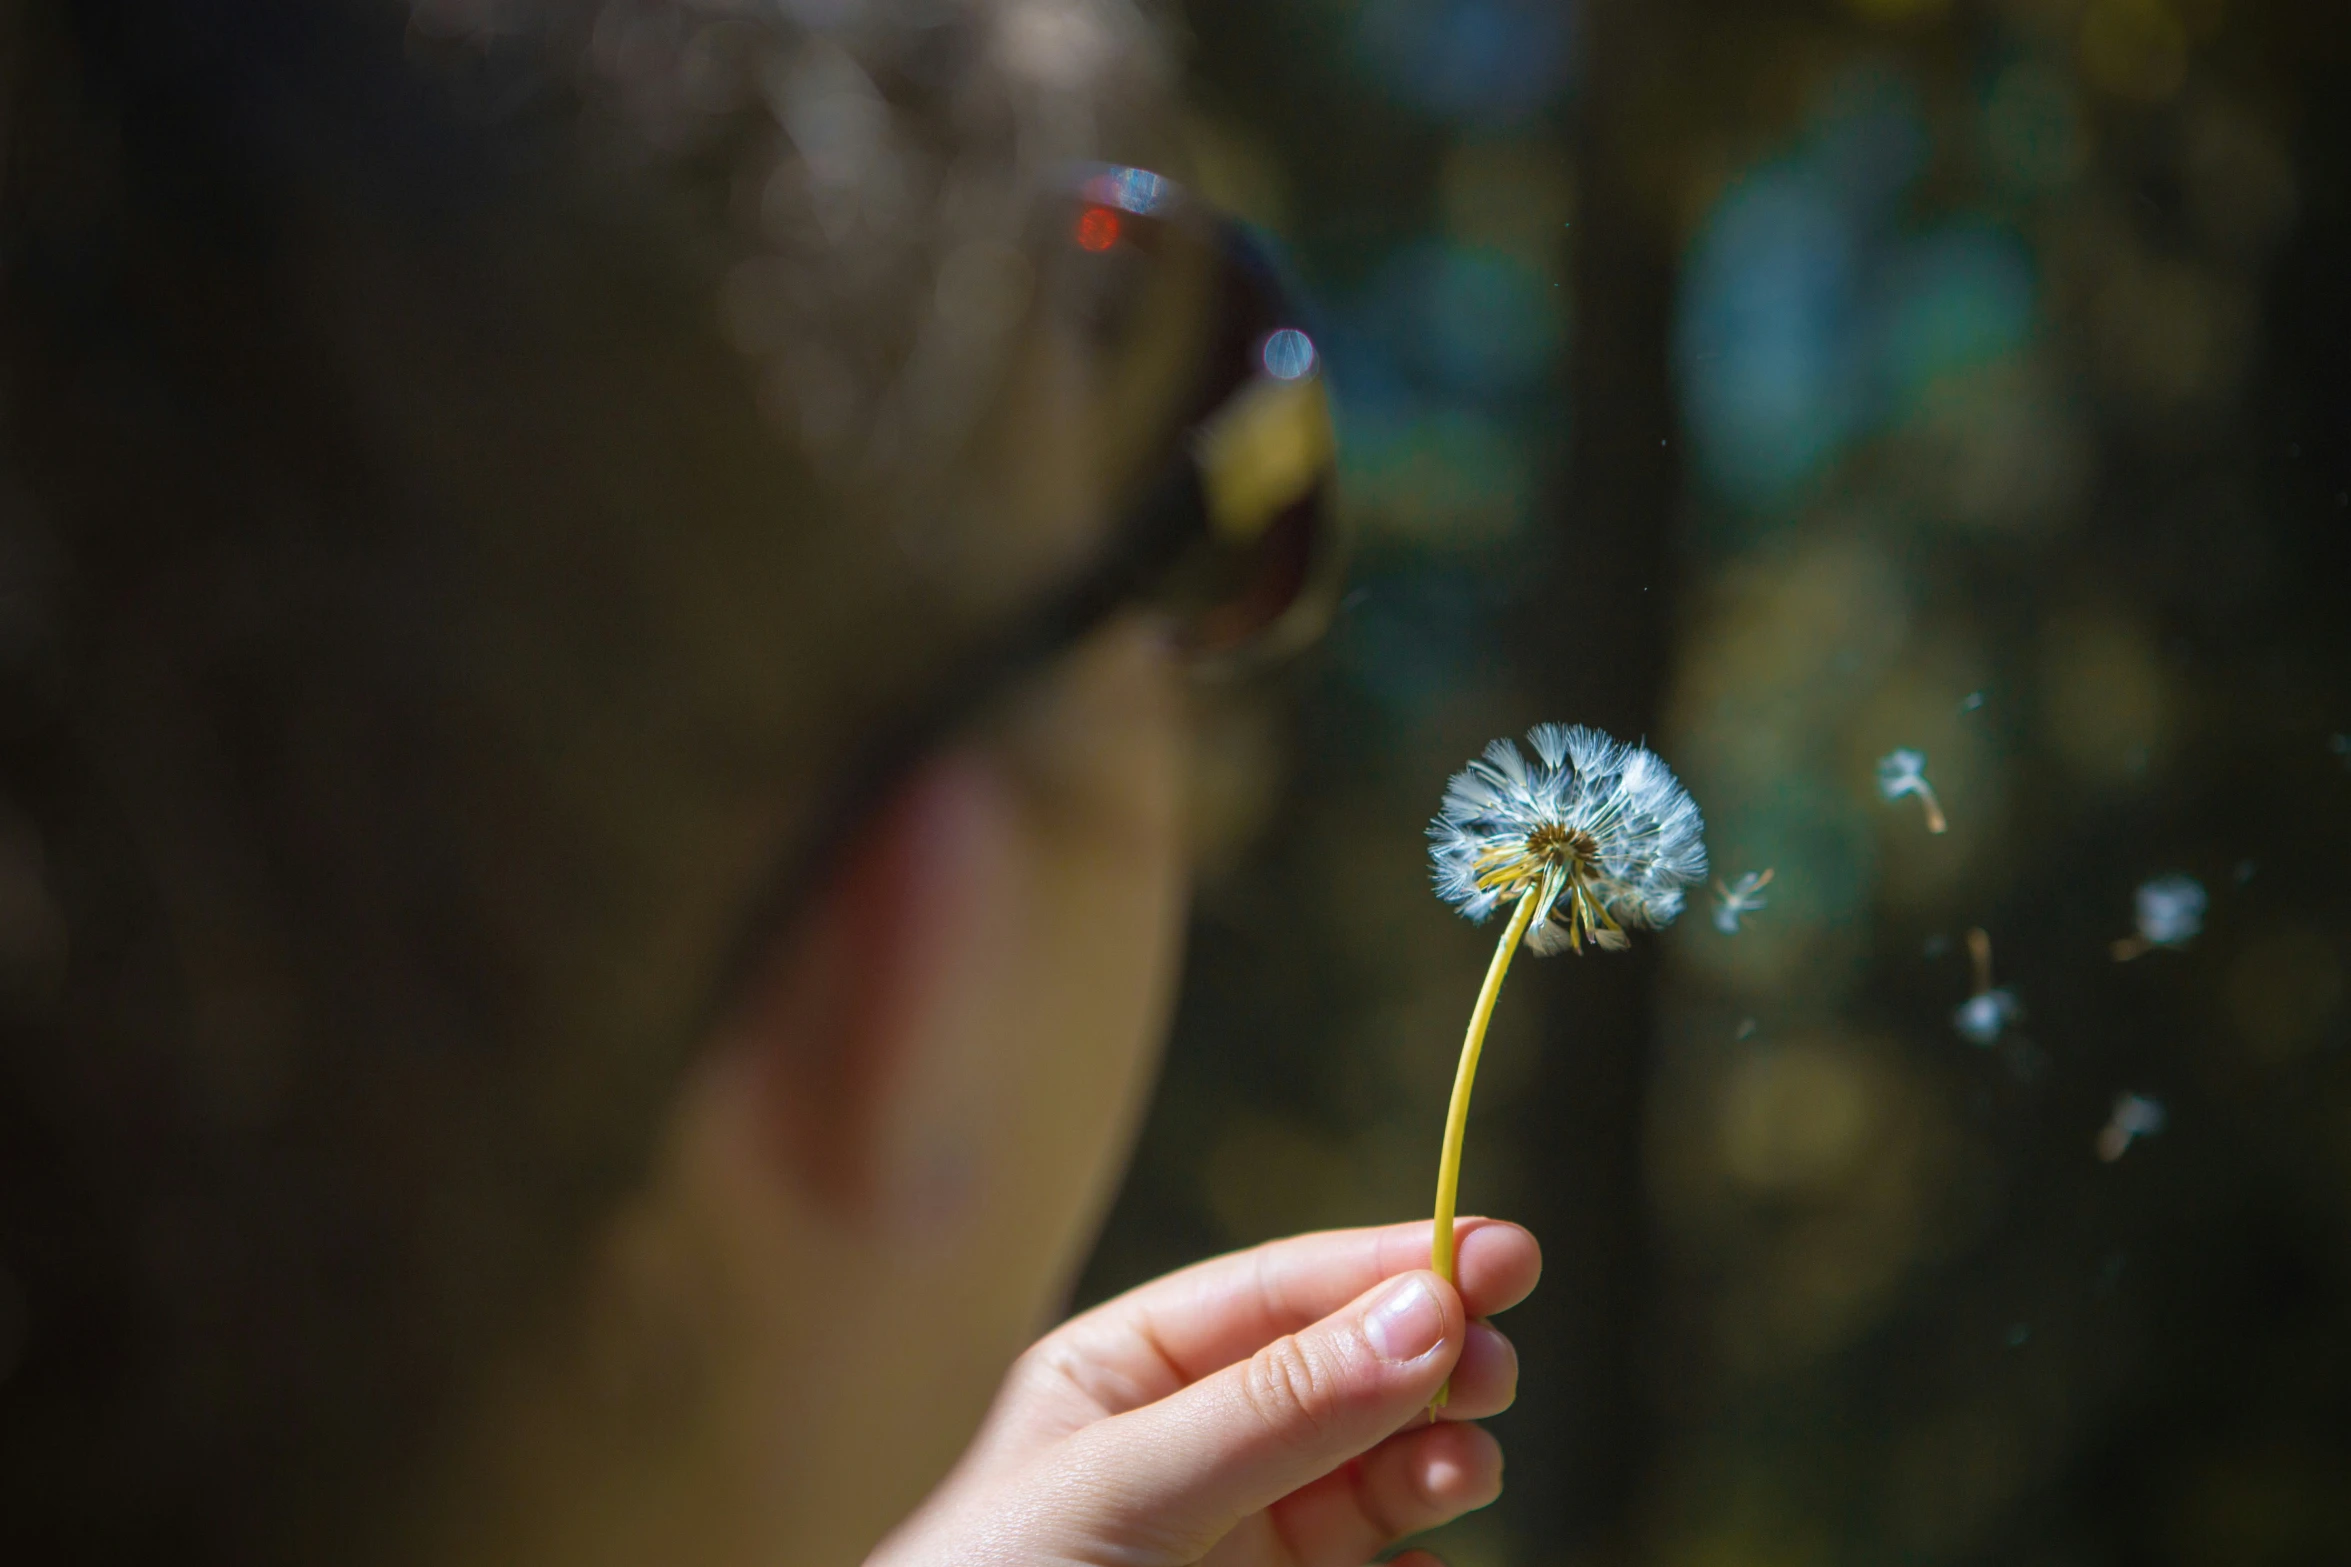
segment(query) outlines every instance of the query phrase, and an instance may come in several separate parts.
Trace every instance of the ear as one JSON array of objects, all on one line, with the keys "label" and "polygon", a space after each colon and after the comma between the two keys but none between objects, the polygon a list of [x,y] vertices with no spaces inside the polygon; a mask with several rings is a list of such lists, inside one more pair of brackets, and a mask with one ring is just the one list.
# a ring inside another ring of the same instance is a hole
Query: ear
[{"label": "ear", "polygon": [[726,1050],[746,1055],[777,1169],[806,1197],[838,1219],[868,1222],[893,1181],[884,1164],[898,1152],[888,1123],[897,1092],[922,1066],[913,1056],[937,1030],[927,1026],[998,932],[1018,868],[1015,819],[1006,781],[989,758],[966,750],[935,759],[911,780],[839,859],[818,900],[781,943],[727,1034]]}]

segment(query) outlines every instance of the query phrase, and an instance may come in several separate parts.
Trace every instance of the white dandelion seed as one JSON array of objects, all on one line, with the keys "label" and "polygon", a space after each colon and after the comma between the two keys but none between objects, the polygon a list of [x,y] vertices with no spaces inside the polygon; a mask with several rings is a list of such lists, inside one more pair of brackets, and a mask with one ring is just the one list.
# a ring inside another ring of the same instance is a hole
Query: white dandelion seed
[{"label": "white dandelion seed", "polygon": [[2152,1097],[2127,1092],[2120,1095],[2115,1102],[2108,1122],[2099,1132],[2095,1141],[2096,1152],[2102,1161],[2111,1163],[2120,1159],[2136,1138],[2152,1135],[2162,1130],[2167,1120],[2165,1106]]},{"label": "white dandelion seed", "polygon": [[1758,895],[1762,889],[1770,883],[1775,873],[1774,869],[1768,868],[1761,872],[1744,873],[1728,884],[1716,883],[1717,904],[1713,914],[1713,923],[1722,934],[1733,935],[1738,933],[1742,914],[1761,910],[1767,906],[1767,900]]},{"label": "white dandelion seed", "polygon": [[1975,1046],[1987,1048],[1994,1044],[2009,1024],[2022,1015],[2022,1005],[2012,990],[1992,986],[1991,945],[1988,933],[1978,927],[1967,932],[1967,943],[1974,972],[1974,992],[1953,1014],[1953,1028]]},{"label": "white dandelion seed", "polygon": [[1434,889],[1466,917],[1480,923],[1533,890],[1537,895],[1525,940],[1538,955],[1580,949],[1585,940],[1610,951],[1628,946],[1627,928],[1657,928],[1672,922],[1682,910],[1685,886],[1704,877],[1707,868],[1701,813],[1661,759],[1645,748],[1622,744],[1589,727],[1546,724],[1528,732],[1537,760],[1530,764],[1510,739],[1499,739],[1450,782],[1430,831]]},{"label": "white dandelion seed", "polygon": [[2199,881],[2185,875],[2174,874],[2153,879],[2137,887],[2135,898],[2136,925],[2140,935],[2152,945],[2167,946],[2182,944],[2200,933],[2208,896]]},{"label": "white dandelion seed", "polygon": [[2013,993],[2002,987],[1974,995],[1954,1011],[1954,1028],[1971,1043],[1979,1047],[1988,1047],[1995,1043],[2010,1022],[2020,1015],[2021,1007]]},{"label": "white dandelion seed", "polygon": [[2200,933],[2209,897],[2201,883],[2187,875],[2173,874],[2152,879],[2137,887],[2134,898],[2135,936],[2112,943],[2112,952],[2117,961],[2126,961],[2156,947],[2181,947]]},{"label": "white dandelion seed", "polygon": [[1897,748],[1880,759],[1877,765],[1877,778],[1881,794],[1890,802],[1911,794],[1919,797],[1925,816],[1925,823],[1930,833],[1940,834],[1946,831],[1947,822],[1934,791],[1924,775],[1926,759],[1922,752],[1908,748]]}]

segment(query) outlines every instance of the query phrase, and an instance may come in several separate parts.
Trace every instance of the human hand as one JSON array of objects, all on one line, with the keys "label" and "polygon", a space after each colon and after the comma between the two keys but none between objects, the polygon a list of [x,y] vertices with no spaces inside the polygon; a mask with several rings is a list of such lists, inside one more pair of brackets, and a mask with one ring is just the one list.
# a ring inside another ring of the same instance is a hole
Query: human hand
[{"label": "human hand", "polygon": [[[1391,1542],[1490,1503],[1500,1491],[1500,1447],[1472,1421],[1506,1409],[1515,1392],[1517,1357],[1508,1340],[1480,1319],[1522,1301],[1538,1279],[1541,1256],[1532,1235],[1513,1224],[1470,1218],[1456,1222],[1458,1290],[1427,1270],[1428,1223],[1304,1235],[1211,1260],[1140,1287],[1062,1325],[1014,1365],[974,1445],[937,1493],[869,1559],[868,1567],[939,1567],[989,1563],[1075,1567],[1358,1567]],[[1427,1404],[1450,1375],[1451,1398],[1432,1423]]]}]

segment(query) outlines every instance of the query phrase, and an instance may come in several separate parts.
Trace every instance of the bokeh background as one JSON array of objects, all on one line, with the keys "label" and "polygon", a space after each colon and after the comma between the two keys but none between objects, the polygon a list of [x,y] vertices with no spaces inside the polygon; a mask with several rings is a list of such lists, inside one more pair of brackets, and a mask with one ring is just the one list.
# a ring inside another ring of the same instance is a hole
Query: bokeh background
[{"label": "bokeh background", "polygon": [[[1425,1213],[1458,1035],[1491,945],[1429,895],[1421,831],[1447,776],[1491,738],[1556,718],[1650,740],[1700,800],[1719,873],[1774,871],[1766,907],[1724,934],[1706,900],[1631,954],[1521,962],[1501,1006],[1472,1118],[1464,1206],[1527,1221],[1547,1244],[1546,1287],[1509,1321],[1524,1361],[1505,1499],[1432,1541],[1461,1567],[1513,1564],[2295,1564],[2351,1561],[2351,1057],[2344,982],[2351,876],[2351,72],[2351,21],[2336,0],[1201,0],[1189,7],[1199,181],[1271,235],[1318,300],[1360,559],[1335,635],[1273,701],[1219,703],[1200,783],[1203,885],[1164,1092],[1081,1294],[1089,1300],[1208,1252],[1301,1229]],[[2123,961],[2140,883],[2188,875],[2207,895],[2199,932]],[[1988,1045],[1961,1035],[1976,928],[2016,1009]],[[1917,800],[1880,797],[1877,758],[1919,749],[1951,826],[1930,836]]]}]

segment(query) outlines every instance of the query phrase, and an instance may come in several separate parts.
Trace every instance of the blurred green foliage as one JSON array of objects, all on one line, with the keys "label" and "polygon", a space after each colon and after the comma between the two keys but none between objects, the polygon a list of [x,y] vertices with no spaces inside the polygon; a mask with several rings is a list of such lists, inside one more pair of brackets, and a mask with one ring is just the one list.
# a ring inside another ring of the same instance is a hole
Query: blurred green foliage
[{"label": "blurred green foliage", "polygon": [[[1463,1202],[1535,1224],[1551,1261],[1544,1292],[1509,1322],[1526,1363],[1504,1502],[1435,1542],[1458,1564],[2311,1563],[2351,1560],[2351,1022],[2344,986],[2351,858],[2351,571],[2351,126],[2341,92],[2351,33],[2323,2],[2223,8],[2213,0],[1857,0],[1816,2],[1194,4],[1200,180],[1273,233],[1320,299],[1362,562],[1337,633],[1272,715],[1235,706],[1212,723],[1203,769],[1204,882],[1165,1088],[1083,1291],[1091,1298],[1206,1252],[1304,1228],[1425,1212],[1447,1080],[1487,944],[1428,895],[1421,828],[1448,774],[1489,738],[1552,718],[1647,735],[1698,796],[1721,874],[1775,869],[1767,906],[1724,935],[1700,908],[1643,954],[1531,963],[1501,1007],[1481,1084]],[[2134,944],[2135,888],[2170,872],[2207,890],[2202,930],[2174,945]],[[1898,746],[1923,750],[1951,830],[1877,793],[1875,759]],[[1953,1010],[1991,981],[2021,1008],[1988,1047],[1958,1033]],[[1969,930],[1988,934],[1993,976],[1970,971]]]}]

